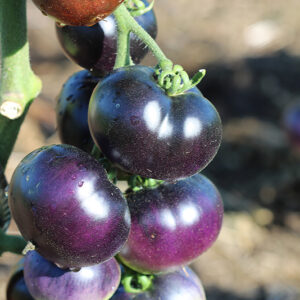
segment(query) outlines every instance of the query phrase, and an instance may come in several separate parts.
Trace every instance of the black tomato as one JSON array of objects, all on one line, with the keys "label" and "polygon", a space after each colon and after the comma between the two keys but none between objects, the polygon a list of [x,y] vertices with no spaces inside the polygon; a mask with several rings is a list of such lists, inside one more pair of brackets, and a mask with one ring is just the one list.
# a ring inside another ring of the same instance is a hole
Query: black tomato
[{"label": "black tomato", "polygon": [[41,10],[43,14],[48,15],[56,19],[59,23],[77,26],[89,26],[94,24],[103,19],[112,13],[124,0],[103,0],[99,1],[81,0],[33,0],[36,6]]},{"label": "black tomato", "polygon": [[300,150],[300,102],[299,102],[290,106],[285,112],[283,118],[283,124],[287,134],[292,144],[295,148],[296,149]]},{"label": "black tomato", "polygon": [[9,204],[15,221],[21,233],[25,239],[32,242],[35,246],[37,251],[47,259],[63,267],[72,268],[78,268],[92,265],[106,261],[120,251],[128,237],[130,226],[130,219],[128,206],[120,190],[109,181],[106,173],[101,164],[85,152],[71,145],[53,145],[43,147],[34,151],[25,157],[17,167],[12,177],[9,189]]},{"label": "black tomato", "polygon": [[202,175],[198,174],[188,178],[174,183],[165,183],[154,189],[144,189],[135,193],[129,194],[127,198],[131,216],[131,227],[128,240],[119,254],[122,263],[135,270],[142,273],[152,273],[169,272],[194,260],[211,246],[217,238],[221,228],[223,216],[223,206],[221,197],[217,189],[212,182]]},{"label": "black tomato", "polygon": [[215,155],[220,145],[222,133],[221,121],[217,111],[212,104],[199,93],[189,92],[170,98],[157,84],[153,76],[154,69],[144,66],[131,66],[116,70],[97,85],[92,95],[89,108],[88,117],[90,130],[94,140],[104,154],[120,168],[128,172],[146,177],[171,181],[190,176],[205,168]]},{"label": "black tomato", "polygon": [[106,300],[110,298],[117,288],[119,284],[121,275],[120,268],[116,260],[112,258],[107,261],[97,265],[82,268],[78,271],[74,272],[69,270],[62,270],[55,265],[44,258],[35,251],[30,251],[25,255],[24,270],[24,276],[28,289],[34,297],[35,299],[50,300]]},{"label": "black tomato", "polygon": [[21,259],[15,267],[10,278],[8,283],[7,286],[6,294],[7,300],[34,300],[34,299],[29,292],[24,279],[24,272],[23,274],[24,266],[24,259]]},{"label": "black tomato", "polygon": [[88,116],[88,107],[91,95],[95,87],[100,79],[91,75],[88,71],[84,70],[72,75],[65,83],[57,99],[56,111],[58,132],[62,143],[75,146],[87,152],[91,152],[94,143],[90,134],[87,120]]},{"label": "black tomato", "polygon": [[206,299],[204,290],[201,282],[195,273],[188,267],[184,267],[179,270],[172,273],[159,275],[154,277],[151,288],[147,291],[140,294],[130,294],[125,292],[121,285],[118,290],[111,300],[178,300],[204,300]]},{"label": "black tomato", "polygon": [[[117,25],[114,17],[112,15],[90,27],[80,26],[67,26],[61,27],[56,25],[57,36],[66,56],[79,65],[84,68],[101,73],[106,73],[112,71],[115,62],[117,49]],[[131,33],[130,36],[130,52],[134,63],[138,64],[148,51],[146,45],[135,35]],[[155,16],[153,11],[149,11],[143,15],[134,18],[154,39],[157,34],[157,25]],[[146,3],[148,1],[142,0]]]}]

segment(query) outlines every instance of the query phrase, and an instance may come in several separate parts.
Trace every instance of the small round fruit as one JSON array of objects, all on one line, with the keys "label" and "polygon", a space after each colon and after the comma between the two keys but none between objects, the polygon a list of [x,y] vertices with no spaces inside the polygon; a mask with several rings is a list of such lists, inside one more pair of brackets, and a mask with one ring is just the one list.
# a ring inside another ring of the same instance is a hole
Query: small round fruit
[{"label": "small round fruit", "polygon": [[12,274],[7,286],[6,294],[7,300],[34,300],[34,299],[29,292],[24,279],[23,268],[24,270],[24,259],[21,259],[16,266]]},{"label": "small round fruit", "polygon": [[94,143],[90,134],[88,124],[88,107],[91,95],[95,87],[100,79],[91,75],[88,71],[84,70],[72,75],[65,83],[58,97],[56,106],[57,126],[60,138],[63,143],[75,146],[87,152],[92,150]]},{"label": "small round fruit", "polygon": [[44,14],[54,18],[58,22],[62,24],[77,26],[89,26],[93,25],[106,17],[112,13],[124,0],[103,0],[99,1],[83,0],[32,0],[35,4],[42,12]]},{"label": "small round fruit", "polygon": [[204,300],[206,299],[204,290],[201,282],[195,273],[188,267],[184,267],[179,270],[172,273],[166,274],[162,274],[154,277],[151,288],[147,291],[141,294],[130,294],[125,292],[122,286],[118,289],[116,293],[110,300],[152,300],[156,299],[163,300],[184,300]]},{"label": "small round fruit", "polygon": [[8,205],[6,189],[7,189],[7,183],[4,172],[0,164],[0,231],[6,232],[9,226],[11,217],[10,212],[9,206]]},{"label": "small round fruit", "polygon": [[130,218],[127,204],[120,190],[109,182],[105,171],[99,162],[85,152],[73,146],[67,145],[51,145],[35,150],[24,158],[16,169],[12,177],[9,190],[9,202],[12,213],[20,231],[26,240],[31,241],[35,246],[37,251],[47,259],[63,267],[76,268],[92,265],[106,261],[120,251],[128,237],[130,226]]},{"label": "small round fruit", "polygon": [[116,260],[113,258],[101,264],[83,268],[76,272],[61,269],[41,256],[35,251],[29,251],[25,257],[24,270],[24,277],[29,290],[35,299],[50,300],[106,300],[110,298],[116,290],[119,284],[121,275],[120,268]]},{"label": "small round fruit", "polygon": [[194,260],[211,246],[217,238],[221,228],[223,215],[223,206],[221,197],[217,189],[212,182],[202,175],[198,174],[192,177],[174,183],[165,183],[154,189],[145,189],[128,195],[127,199],[131,215],[131,228],[128,240],[119,254],[120,261],[132,269],[141,273],[153,273],[168,272],[173,270]]},{"label": "small round fruit", "polygon": [[[115,18],[112,15],[90,27],[80,26],[65,26],[63,27],[56,25],[56,31],[58,39],[67,57],[82,67],[92,71],[95,71],[103,74],[112,71],[115,63],[117,48],[117,26]],[[149,48],[135,35],[131,32],[130,37],[130,52],[133,63],[138,64],[147,53]],[[157,25],[155,16],[152,10],[144,14],[135,18],[139,25],[153,37],[151,38],[156,38],[157,32]],[[147,1],[142,0],[146,5]]]},{"label": "small round fruit", "polygon": [[283,124],[289,138],[291,142],[295,147],[300,149],[300,102],[289,107],[285,112],[283,118]]},{"label": "small round fruit", "polygon": [[91,134],[95,142],[104,154],[108,158],[120,168],[130,173],[137,174],[145,177],[172,181],[193,175],[206,167],[216,154],[221,142],[222,130],[221,121],[217,111],[212,104],[199,93],[189,92],[170,98],[157,84],[154,78],[154,70],[148,67],[135,65],[116,70],[97,85],[92,95],[89,107],[88,120]]}]

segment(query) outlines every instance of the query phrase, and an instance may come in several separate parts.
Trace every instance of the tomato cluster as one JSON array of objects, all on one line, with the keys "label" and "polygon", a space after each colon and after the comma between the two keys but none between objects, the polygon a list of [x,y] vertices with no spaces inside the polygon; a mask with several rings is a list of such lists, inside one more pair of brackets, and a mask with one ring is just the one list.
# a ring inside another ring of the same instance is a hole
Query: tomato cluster
[{"label": "tomato cluster", "polygon": [[[99,16],[104,17],[123,1],[51,1],[33,0],[43,11],[68,26],[56,25],[57,36],[67,56],[86,69],[71,76],[63,87],[58,97],[56,112],[59,135],[63,144],[46,146],[34,151],[25,157],[15,170],[9,188],[9,202],[12,214],[23,237],[36,248],[25,255],[24,265],[13,275],[6,293],[9,300],[28,299],[64,300],[73,299],[90,299],[141,300],[151,299],[174,300],[180,298],[187,300],[205,300],[205,295],[201,283],[195,274],[188,268],[183,266],[193,261],[213,244],[222,228],[223,206],[220,194],[212,182],[198,172],[206,167],[216,154],[221,143],[222,129],[220,117],[213,105],[195,87],[171,96],[158,83],[157,69],[139,65],[126,66],[113,70],[116,59],[117,43],[116,21],[112,15],[99,23]],[[147,51],[145,45],[131,33],[130,40],[130,52],[133,63],[139,63]],[[135,19],[153,38],[157,31],[155,15],[152,10]],[[129,189],[123,194],[114,183],[120,179],[119,173],[129,182]],[[135,275],[138,280],[131,280],[129,287],[125,279],[120,286],[120,278],[128,278],[128,272]],[[145,288],[145,280],[151,283]]]}]

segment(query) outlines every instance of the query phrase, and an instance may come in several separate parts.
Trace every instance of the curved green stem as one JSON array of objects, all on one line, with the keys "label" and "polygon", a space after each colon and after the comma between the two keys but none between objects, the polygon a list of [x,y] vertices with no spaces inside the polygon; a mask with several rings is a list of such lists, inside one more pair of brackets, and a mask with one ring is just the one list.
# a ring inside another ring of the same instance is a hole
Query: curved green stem
[{"label": "curved green stem", "polygon": [[[119,36],[118,39],[121,38],[122,34],[129,32],[132,32],[140,38],[149,48],[151,52],[152,52],[159,62],[166,60],[168,60],[166,56],[157,44],[153,39],[135,20],[131,15],[124,4],[122,4],[115,10],[114,15],[117,21],[118,25]],[[117,59],[114,69],[125,65],[121,65],[121,61],[124,60],[124,53],[127,53],[127,49],[125,43],[118,43]]]},{"label": "curved green stem", "polygon": [[4,168],[11,152],[21,125],[29,106],[33,99],[37,96],[41,89],[41,82],[31,69],[29,58],[29,48],[27,38],[26,0],[0,0],[0,24],[1,66],[0,99],[0,136],[1,140],[0,147],[0,162]]},{"label": "curved green stem", "polygon": [[118,15],[119,14],[115,15],[118,27],[118,32],[117,47],[118,49],[116,61],[114,66],[114,70],[115,69],[126,66],[131,65],[130,52],[130,41],[129,37],[130,35],[130,31],[127,25],[125,17],[122,14]]},{"label": "curved green stem", "polygon": [[20,236],[16,235],[9,235],[5,234],[1,229],[0,231],[0,255],[1,255],[5,252],[10,252],[21,255],[23,250],[26,246],[27,242]]},{"label": "curved green stem", "polygon": [[[158,64],[156,68],[156,73],[158,85],[170,96],[175,96],[183,93],[198,85],[205,75],[205,70],[200,70],[190,79],[188,75],[181,66],[173,64],[166,56],[151,36],[136,22],[131,13],[127,9],[125,4],[123,2],[114,13],[118,26],[118,44],[117,57],[114,69],[130,65],[130,57],[129,52],[130,48],[129,41],[129,33],[131,32],[138,36],[148,47],[158,61]],[[139,11],[140,0],[128,0],[127,5],[129,6],[134,4]],[[145,8],[148,10],[149,7]]]}]

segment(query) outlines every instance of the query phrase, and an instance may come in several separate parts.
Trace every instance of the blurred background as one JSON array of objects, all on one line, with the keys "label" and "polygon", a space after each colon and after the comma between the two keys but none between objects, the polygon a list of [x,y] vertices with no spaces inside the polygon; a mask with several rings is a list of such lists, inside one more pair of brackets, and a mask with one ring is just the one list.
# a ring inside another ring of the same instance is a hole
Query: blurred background
[{"label": "blurred background", "polygon": [[[226,0],[156,0],[155,7],[159,27],[158,42],[169,58],[181,65],[191,74],[202,68],[207,69],[207,74],[199,86],[204,95],[216,106],[222,118],[224,127],[224,139],[218,155],[204,172],[219,188],[223,197],[226,211],[221,234],[212,248],[198,259],[193,265],[204,284],[208,300],[246,300],[250,299],[287,300],[300,299],[300,150],[290,143],[282,123],[283,113],[292,105],[300,101],[300,0]],[[53,21],[43,15],[28,1],[29,36],[31,45],[31,55],[33,68],[43,81],[43,91],[33,104],[23,125],[13,153],[10,159],[6,173],[8,180],[17,164],[26,154],[45,144],[60,143],[56,131],[55,102],[62,85],[69,76],[80,69],[65,58],[56,40]],[[5,300],[5,287],[11,267],[19,259],[17,255],[5,254],[0,259],[0,300]],[[144,64],[155,65],[155,61],[150,54],[145,60]],[[15,225],[11,224],[9,233],[17,233]]]}]

